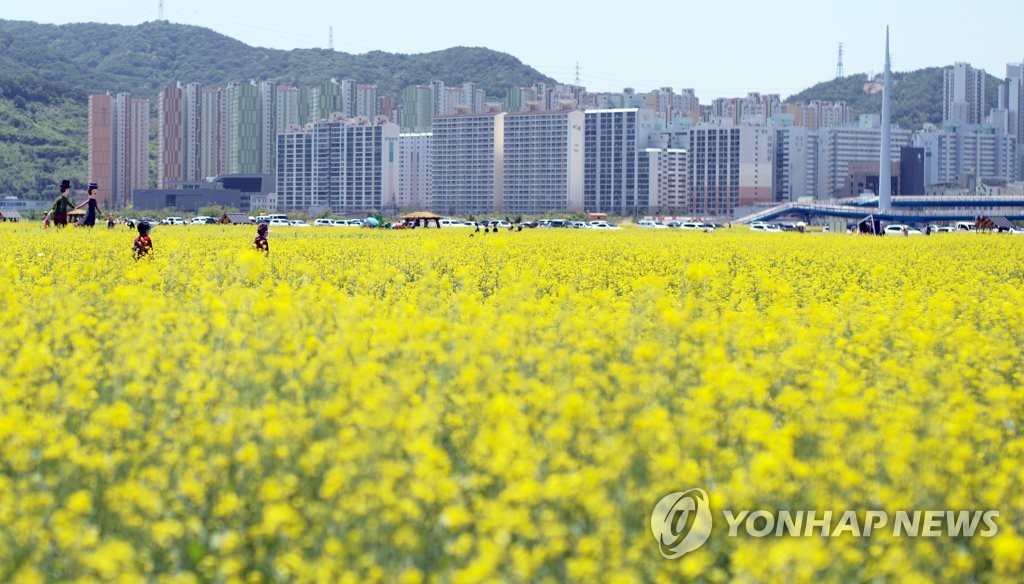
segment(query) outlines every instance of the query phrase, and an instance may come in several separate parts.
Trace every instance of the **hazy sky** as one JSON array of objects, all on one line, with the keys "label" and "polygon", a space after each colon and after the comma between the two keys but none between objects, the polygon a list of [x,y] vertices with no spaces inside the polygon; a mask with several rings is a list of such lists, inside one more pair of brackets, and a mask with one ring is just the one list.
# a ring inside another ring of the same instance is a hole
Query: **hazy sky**
[{"label": "hazy sky", "polygon": [[[403,0],[350,2],[323,0],[163,0],[163,17],[171,22],[203,26],[252,45],[280,49],[329,47],[329,27],[333,27],[333,49],[358,54],[374,50],[398,53],[421,53],[457,46],[480,46],[510,54],[561,83],[574,83],[578,61],[581,84],[591,91],[620,91],[627,86],[643,92],[660,87],[693,88],[702,102],[754,92],[788,95],[835,76],[840,42],[844,43],[844,73],[880,72],[884,64],[884,26],[891,26],[894,71],[904,71],[965,61],[1001,78],[1008,62],[1024,62],[1024,3],[1004,0],[951,1],[863,0],[841,3],[799,0],[718,2],[598,0],[519,0],[515,1]],[[4,0],[0,18],[50,23],[89,22],[136,24],[157,19],[159,0]]]}]

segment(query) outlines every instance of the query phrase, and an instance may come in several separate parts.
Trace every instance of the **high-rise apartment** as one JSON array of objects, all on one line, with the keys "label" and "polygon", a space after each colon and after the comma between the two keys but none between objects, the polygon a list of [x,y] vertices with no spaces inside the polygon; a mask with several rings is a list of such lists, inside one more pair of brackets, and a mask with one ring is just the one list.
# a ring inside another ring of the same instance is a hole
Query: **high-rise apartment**
[{"label": "high-rise apartment", "polygon": [[650,142],[656,116],[653,111],[639,108],[585,110],[584,141],[584,209],[589,212],[601,212],[628,215],[648,213],[649,194],[638,182],[640,152],[651,146]]},{"label": "high-rise apartment", "polygon": [[691,130],[689,156],[688,181],[691,200],[690,214],[707,217],[731,216],[737,207],[748,207],[761,203],[774,201],[774,152],[775,130],[766,126],[744,125],[736,126],[727,119],[717,123],[700,124]]},{"label": "high-rise apartment", "polygon": [[394,213],[398,206],[398,126],[392,123],[368,124],[335,116],[332,120],[314,123],[310,128],[282,134],[278,137],[277,188],[277,207],[282,210],[328,208],[337,213],[362,213],[387,210]]},{"label": "high-rise apartment", "polygon": [[[833,128],[823,128],[818,131],[817,178],[816,192],[819,198],[840,197],[849,195],[845,187],[849,177],[849,168],[851,163],[866,163],[874,161],[876,168],[881,154],[881,129],[875,116],[862,116],[861,125],[857,127]],[[890,142],[893,162],[898,162],[899,148],[911,146],[911,131],[892,127]]]},{"label": "high-rise apartment", "polygon": [[639,183],[647,186],[648,198],[647,206],[652,212],[677,214],[688,212],[691,205],[686,180],[688,160],[688,150],[680,148],[648,148],[641,152],[640,159],[641,177]]},{"label": "high-rise apartment", "polygon": [[449,214],[467,214],[486,215],[495,211],[501,211],[501,195],[504,191],[503,181],[504,141],[504,113],[498,112],[470,113],[436,117],[433,121],[433,167],[434,171],[432,204],[434,211]]},{"label": "high-rise apartment", "polygon": [[983,122],[986,114],[986,75],[984,69],[973,69],[970,64],[960,62],[944,71],[943,96],[943,121],[965,124],[979,124]]},{"label": "high-rise apartment", "polygon": [[433,163],[432,156],[432,133],[407,133],[399,135],[399,172],[398,205],[399,209],[419,210],[432,208]]},{"label": "high-rise apartment", "polygon": [[433,91],[430,85],[407,86],[403,91],[402,98],[402,117],[401,126],[403,130],[415,133],[422,133],[430,130],[434,116]]},{"label": "high-rise apartment", "polygon": [[252,83],[239,83],[235,82],[228,85],[225,89],[226,93],[228,167],[228,174],[257,174],[261,172],[260,92],[258,87]]},{"label": "high-rise apartment", "polygon": [[203,179],[202,119],[203,91],[199,83],[184,84],[178,83],[174,86],[162,89],[158,95],[158,123],[157,184],[159,188],[171,188],[173,184],[185,181],[197,181]]},{"label": "high-rise apartment", "polygon": [[208,178],[222,175],[228,173],[228,142],[229,134],[228,130],[227,99],[228,92],[223,88],[215,87],[213,88],[203,88],[201,96],[200,142],[200,165],[203,178]]},{"label": "high-rise apartment", "polygon": [[504,117],[504,155],[502,208],[509,213],[540,213],[566,211],[584,211],[583,188],[583,161],[584,113],[578,110],[566,111],[533,111],[510,113]]},{"label": "high-rise apartment", "polygon": [[1015,137],[988,126],[950,124],[941,131],[925,131],[915,135],[913,141],[915,146],[924,149],[924,181],[926,187],[939,184],[960,184],[966,187],[970,181],[995,178],[1010,181],[1018,180],[1020,176],[1016,162],[1018,143]]},{"label": "high-rise apartment", "polygon": [[91,95],[89,99],[89,133],[88,137],[89,181],[99,183],[98,197],[101,208],[124,209],[132,204],[132,190],[149,188],[149,133],[150,113],[149,100],[134,98],[125,92],[114,95]]},{"label": "high-rise apartment", "polygon": [[276,140],[278,128],[276,119],[278,91],[277,83],[273,81],[262,81],[258,83],[259,149],[258,173],[263,174],[273,174],[275,166]]}]

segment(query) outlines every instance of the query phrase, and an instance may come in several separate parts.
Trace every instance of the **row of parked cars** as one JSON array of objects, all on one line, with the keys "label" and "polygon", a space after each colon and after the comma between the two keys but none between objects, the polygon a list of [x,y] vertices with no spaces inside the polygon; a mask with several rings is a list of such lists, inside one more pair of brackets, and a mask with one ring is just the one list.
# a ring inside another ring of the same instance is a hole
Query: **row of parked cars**
[{"label": "row of parked cars", "polygon": [[670,221],[666,222],[651,220],[641,220],[637,222],[637,226],[643,228],[666,229],[675,229],[692,230],[711,231],[725,226],[723,224],[708,222],[686,221]]},{"label": "row of parked cars", "polygon": [[480,221],[464,221],[456,219],[440,219],[440,227],[467,227],[474,228],[478,227],[490,229],[506,229],[520,225],[524,228],[565,228],[588,229],[619,229],[618,225],[609,221],[598,220],[586,222],[561,219],[544,219],[533,221],[527,221],[512,225],[507,220],[491,219]]},{"label": "row of parked cars", "polygon": [[363,225],[363,220],[353,219],[341,219],[319,218],[314,221],[313,225],[316,226],[339,227],[359,227]]}]

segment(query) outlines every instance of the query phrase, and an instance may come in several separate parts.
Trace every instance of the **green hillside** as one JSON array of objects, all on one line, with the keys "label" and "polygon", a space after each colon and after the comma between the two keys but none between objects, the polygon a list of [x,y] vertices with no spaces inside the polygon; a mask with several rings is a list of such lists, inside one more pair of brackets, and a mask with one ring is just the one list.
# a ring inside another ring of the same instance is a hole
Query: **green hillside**
[{"label": "green hillside", "polygon": [[[214,85],[256,79],[299,85],[317,85],[331,78],[350,78],[362,83],[375,83],[381,95],[398,96],[406,86],[440,79],[450,86],[472,81],[492,99],[504,99],[509,87],[554,81],[509,55],[482,48],[457,47],[435,52],[412,55],[395,54],[376,51],[358,55],[320,49],[299,49],[287,51],[253,47],[205,28],[159,21],[130,26],[91,23],[59,25],[0,20],[0,46],[7,39],[4,56],[0,56],[0,76],[17,76],[32,73],[63,81],[88,92],[125,91],[151,97],[161,88],[179,81]],[[7,55],[8,48],[17,52]]]},{"label": "green hillside", "polygon": [[[893,74],[893,89],[892,108],[893,122],[906,129],[917,130],[925,123],[942,124],[943,68],[933,67],[910,72]],[[805,103],[813,100],[846,101],[855,116],[868,113],[881,113],[882,94],[865,92],[865,85],[868,81],[866,74],[859,74],[820,83],[786,99],[790,103]],[[988,74],[986,90],[986,111],[997,106],[999,79]]]},{"label": "green hillside", "polygon": [[86,179],[87,148],[86,139],[87,102],[83,93],[70,91],[66,87],[37,78],[0,79],[0,174],[0,196],[14,195],[33,199],[41,194],[57,196],[57,186],[53,180],[65,177],[78,177],[79,184]]}]

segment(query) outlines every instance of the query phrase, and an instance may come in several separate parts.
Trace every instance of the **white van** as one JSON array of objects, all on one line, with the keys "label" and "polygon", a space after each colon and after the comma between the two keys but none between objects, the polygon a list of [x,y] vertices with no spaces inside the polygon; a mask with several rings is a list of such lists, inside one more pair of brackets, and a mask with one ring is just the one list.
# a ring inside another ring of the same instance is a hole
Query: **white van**
[{"label": "white van", "polygon": [[976,226],[974,222],[961,221],[954,224],[957,232],[963,231],[972,232],[976,230]]},{"label": "white van", "polygon": [[641,220],[637,222],[637,226],[643,228],[667,229],[668,227],[660,222],[656,222],[652,220]]},{"label": "white van", "polygon": [[470,225],[462,221],[455,219],[440,219],[439,221],[440,227],[469,227]]}]

